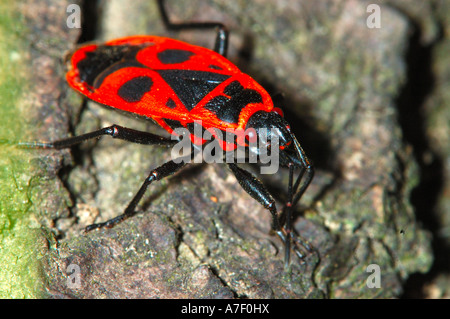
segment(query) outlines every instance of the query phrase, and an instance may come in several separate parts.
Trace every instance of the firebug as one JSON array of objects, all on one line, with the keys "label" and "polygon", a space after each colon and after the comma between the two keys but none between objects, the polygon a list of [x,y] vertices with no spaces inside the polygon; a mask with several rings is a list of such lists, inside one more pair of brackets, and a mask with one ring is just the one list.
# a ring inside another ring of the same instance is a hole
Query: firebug
[{"label": "firebug", "polygon": [[[235,138],[232,143],[224,140],[230,130],[243,131],[251,129],[258,138],[264,131],[267,146],[270,150],[272,138],[277,137],[280,165],[289,168],[289,180],[287,189],[288,199],[282,211],[278,210],[274,199],[262,183],[253,174],[233,163],[226,163],[244,190],[268,210],[272,217],[272,229],[285,244],[285,265],[289,264],[291,240],[295,239],[292,229],[292,211],[308,187],[314,175],[313,167],[280,110],[274,106],[272,99],[265,89],[252,78],[242,72],[226,58],[228,43],[228,30],[222,23],[213,22],[171,23],[162,0],[158,0],[158,6],[164,23],[169,30],[200,29],[217,29],[215,46],[212,50],[165,37],[147,35],[133,36],[112,40],[102,44],[91,44],[80,47],[72,54],[66,80],[71,87],[89,99],[106,106],[134,114],[156,122],[170,134],[181,128],[187,129],[192,144],[197,148],[211,142],[196,134],[195,126],[201,126],[201,132],[210,131],[225,151],[241,146],[245,148],[248,154],[258,155],[258,149],[249,147],[249,140]],[[179,140],[115,125],[92,132],[48,143],[34,143],[34,147],[59,149],[67,148],[93,138],[98,138],[105,135],[139,144],[173,146]],[[137,206],[149,186],[153,183],[177,172],[189,163],[190,158],[172,159],[151,171],[134,197],[122,214],[108,221],[87,226],[86,232],[104,227],[109,228],[134,215]],[[282,226],[280,220],[281,213],[286,215],[285,221]],[[300,251],[294,247],[297,256],[302,257]]]}]

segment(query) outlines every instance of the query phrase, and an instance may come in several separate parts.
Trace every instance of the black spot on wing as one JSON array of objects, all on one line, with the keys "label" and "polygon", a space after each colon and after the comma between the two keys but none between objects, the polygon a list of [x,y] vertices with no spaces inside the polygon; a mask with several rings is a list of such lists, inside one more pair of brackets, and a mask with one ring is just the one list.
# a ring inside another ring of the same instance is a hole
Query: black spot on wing
[{"label": "black spot on wing", "polygon": [[187,61],[195,53],[186,50],[174,49],[166,49],[166,50],[159,52],[158,51],[157,57],[160,61],[161,63],[166,64],[170,64],[181,63]]},{"label": "black spot on wing", "polygon": [[216,115],[218,119],[228,123],[237,123],[242,109],[251,103],[262,103],[262,96],[256,90],[250,89],[244,89],[242,85],[237,81],[232,81],[224,90],[224,95],[220,95],[213,98],[205,105],[205,109],[209,110]]},{"label": "black spot on wing", "polygon": [[224,94],[231,96],[231,97],[236,95],[241,94],[244,88],[243,87],[239,81],[234,81],[225,87],[224,91]]},{"label": "black spot on wing", "polygon": [[121,68],[129,66],[146,67],[136,60],[136,55],[141,49],[152,44],[149,44],[136,46],[128,45],[115,45],[117,46],[102,45],[98,46],[94,51],[86,53],[86,58],[78,62],[77,67],[79,71],[81,81],[86,83],[90,86],[97,88],[100,86],[106,76]]},{"label": "black spot on wing", "polygon": [[176,108],[177,105],[176,105],[175,101],[171,98],[169,98],[166,103],[166,106],[172,109]]},{"label": "black spot on wing", "polygon": [[124,83],[118,90],[118,95],[124,100],[129,103],[136,102],[140,101],[145,93],[147,93],[151,88],[153,84],[153,80],[147,76],[138,76]]},{"label": "black spot on wing", "polygon": [[205,96],[213,90],[221,83],[231,76],[217,73],[201,71],[181,70],[159,70],[157,71],[168,84],[189,111],[193,109]]},{"label": "black spot on wing", "polygon": [[145,68],[145,66],[138,62],[133,60],[131,61],[126,61],[122,62],[122,61],[118,62],[103,70],[95,79],[92,85],[95,89],[98,89],[101,85],[106,77],[111,74],[121,69],[129,67],[138,67]]}]

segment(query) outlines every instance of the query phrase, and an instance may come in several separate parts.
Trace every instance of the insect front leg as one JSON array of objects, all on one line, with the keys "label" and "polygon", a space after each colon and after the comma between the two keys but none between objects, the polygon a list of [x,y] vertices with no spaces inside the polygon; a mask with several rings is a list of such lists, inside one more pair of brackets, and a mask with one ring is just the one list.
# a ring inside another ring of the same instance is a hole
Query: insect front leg
[{"label": "insect front leg", "polygon": [[[272,228],[283,242],[285,245],[285,267],[289,267],[290,251],[290,235],[281,227],[276,207],[275,200],[262,183],[252,174],[233,163],[229,163],[228,165],[242,187],[249,195],[269,210],[272,216]],[[303,255],[298,251],[296,245],[295,247],[296,253],[301,259]]]},{"label": "insect front leg", "polygon": [[293,162],[288,163],[289,173],[288,198],[283,210],[283,214],[286,218],[285,226],[286,244],[287,247],[285,257],[285,263],[288,264],[290,257],[288,251],[292,240],[294,244],[294,250],[299,258],[303,259],[304,257],[297,244],[298,243],[310,252],[313,250],[309,244],[293,233],[293,209],[299,201],[311,182],[314,175],[314,170],[312,165],[308,161],[308,165],[300,165],[300,171],[294,183],[294,170],[296,166]]},{"label": "insect front leg", "polygon": [[[294,250],[299,258],[303,259],[303,254],[301,254],[298,244],[306,249],[310,252],[312,251],[312,247],[310,246],[303,240],[293,232],[293,210],[312,181],[314,174],[314,168],[312,164],[309,160],[294,135],[292,137],[296,151],[296,153],[280,153],[283,165],[289,168],[288,197],[282,212],[281,216],[285,217],[286,246],[287,244],[288,248],[291,244],[291,238],[295,246]],[[284,262],[289,263],[289,254],[286,253]],[[300,169],[295,180],[294,179],[295,169]]]}]

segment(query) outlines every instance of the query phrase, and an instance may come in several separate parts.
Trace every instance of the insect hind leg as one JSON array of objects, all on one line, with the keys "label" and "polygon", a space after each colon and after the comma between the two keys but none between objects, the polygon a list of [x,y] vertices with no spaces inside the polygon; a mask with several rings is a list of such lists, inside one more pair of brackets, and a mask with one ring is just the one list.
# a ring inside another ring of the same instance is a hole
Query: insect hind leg
[{"label": "insect hind leg", "polygon": [[165,5],[165,0],[157,0],[158,6],[162,18],[165,25],[168,30],[173,30],[200,29],[217,29],[216,41],[215,42],[214,51],[222,55],[223,56],[227,56],[228,42],[229,36],[228,29],[222,23],[218,22],[192,22],[174,23],[169,19]]}]

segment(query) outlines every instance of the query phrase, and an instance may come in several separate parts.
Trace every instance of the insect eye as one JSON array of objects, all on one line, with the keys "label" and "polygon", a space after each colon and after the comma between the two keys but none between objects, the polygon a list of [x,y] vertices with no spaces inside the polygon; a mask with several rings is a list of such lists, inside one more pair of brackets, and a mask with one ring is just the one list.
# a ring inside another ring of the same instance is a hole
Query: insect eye
[{"label": "insect eye", "polygon": [[282,117],[284,117],[284,113],[281,108],[275,107],[273,108],[273,112],[274,112],[276,113]]}]

